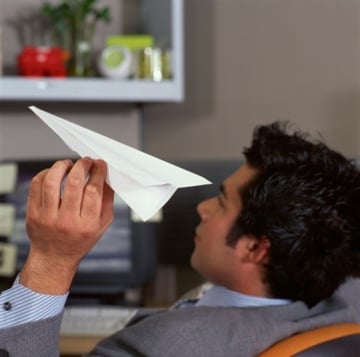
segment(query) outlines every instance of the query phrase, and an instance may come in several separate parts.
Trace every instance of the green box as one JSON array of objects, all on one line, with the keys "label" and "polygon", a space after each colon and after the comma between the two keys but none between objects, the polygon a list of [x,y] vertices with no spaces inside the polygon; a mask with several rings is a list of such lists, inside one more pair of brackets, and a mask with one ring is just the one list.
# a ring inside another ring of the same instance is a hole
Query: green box
[{"label": "green box", "polygon": [[139,35],[136,34],[132,35],[112,35],[107,37],[106,41],[106,45],[107,47],[114,46],[121,46],[126,47],[133,51],[134,51],[148,47],[152,47],[154,44],[154,40],[153,36],[149,35]]}]

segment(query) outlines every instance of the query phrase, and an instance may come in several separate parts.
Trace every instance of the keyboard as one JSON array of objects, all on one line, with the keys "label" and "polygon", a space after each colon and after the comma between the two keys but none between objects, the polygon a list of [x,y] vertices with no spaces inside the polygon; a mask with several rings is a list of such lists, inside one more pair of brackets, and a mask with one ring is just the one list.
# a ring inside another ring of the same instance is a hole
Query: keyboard
[{"label": "keyboard", "polygon": [[123,328],[136,313],[139,310],[135,308],[131,308],[108,306],[69,306],[65,308],[60,330],[60,336],[97,336],[106,337]]}]

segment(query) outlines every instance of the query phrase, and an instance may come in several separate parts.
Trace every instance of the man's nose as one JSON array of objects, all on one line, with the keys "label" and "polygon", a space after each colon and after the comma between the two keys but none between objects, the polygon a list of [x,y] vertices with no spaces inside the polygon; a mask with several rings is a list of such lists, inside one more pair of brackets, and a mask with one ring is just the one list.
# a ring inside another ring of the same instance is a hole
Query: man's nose
[{"label": "man's nose", "polygon": [[201,219],[201,220],[205,220],[207,217],[210,211],[210,205],[211,199],[207,199],[202,201],[197,205],[197,212]]}]

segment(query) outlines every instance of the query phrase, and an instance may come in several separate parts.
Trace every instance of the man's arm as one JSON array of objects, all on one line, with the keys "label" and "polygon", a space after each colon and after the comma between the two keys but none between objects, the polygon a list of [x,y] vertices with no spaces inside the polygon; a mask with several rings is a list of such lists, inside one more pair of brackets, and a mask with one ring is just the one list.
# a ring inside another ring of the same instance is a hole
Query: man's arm
[{"label": "man's arm", "polygon": [[[41,172],[33,179],[30,189],[27,207],[27,230],[31,243],[29,255],[20,274],[20,282],[25,286],[40,293],[51,294],[63,294],[68,291],[80,261],[93,247],[113,220],[113,191],[105,184],[106,166],[103,161],[94,161],[86,158],[78,161],[73,165],[70,161],[57,161],[52,168]],[[61,185],[68,172],[63,191],[61,193]]]},{"label": "man's arm", "polygon": [[[30,188],[27,206],[27,232],[31,242],[29,255],[20,274],[20,284],[31,293],[35,293],[49,298],[66,295],[68,291],[80,261],[93,247],[110,224],[113,218],[113,192],[105,182],[106,174],[106,164],[101,160],[79,159],[74,165],[71,161],[58,161],[50,168],[39,173],[32,181]],[[38,356],[56,356],[58,349],[57,343],[61,313],[56,313],[56,316],[25,324],[19,322],[19,326],[0,329],[0,349],[4,348],[11,354],[19,356],[19,352],[24,346],[28,350],[35,351],[31,354]],[[26,296],[23,301],[12,306],[11,311],[29,306]],[[23,338],[17,338],[19,332]],[[33,343],[33,347],[29,346],[29,341]],[[14,337],[9,339],[9,333]],[[39,339],[40,334],[45,339]],[[49,342],[44,345],[44,340]]]}]

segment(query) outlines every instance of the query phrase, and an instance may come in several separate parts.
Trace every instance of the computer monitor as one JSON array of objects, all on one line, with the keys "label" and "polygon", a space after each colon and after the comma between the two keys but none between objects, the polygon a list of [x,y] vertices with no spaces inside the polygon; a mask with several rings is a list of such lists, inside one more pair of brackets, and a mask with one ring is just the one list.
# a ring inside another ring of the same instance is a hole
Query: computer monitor
[{"label": "computer monitor", "polygon": [[[158,223],[153,222],[147,223],[133,219],[130,208],[115,194],[114,213],[115,217],[112,224],[89,254],[81,261],[70,291],[70,301],[81,299],[112,301],[112,298],[121,296],[130,288],[139,287],[153,278],[157,262],[157,235]],[[29,241],[25,227],[26,205],[29,186],[32,178],[40,171],[51,166],[55,160],[43,160],[11,161],[17,166],[17,176],[15,188],[12,192],[1,195],[1,201],[14,205],[16,210],[13,228],[6,238],[9,242],[16,244],[18,249],[17,264],[17,270],[20,270],[24,263],[29,249]]]}]

